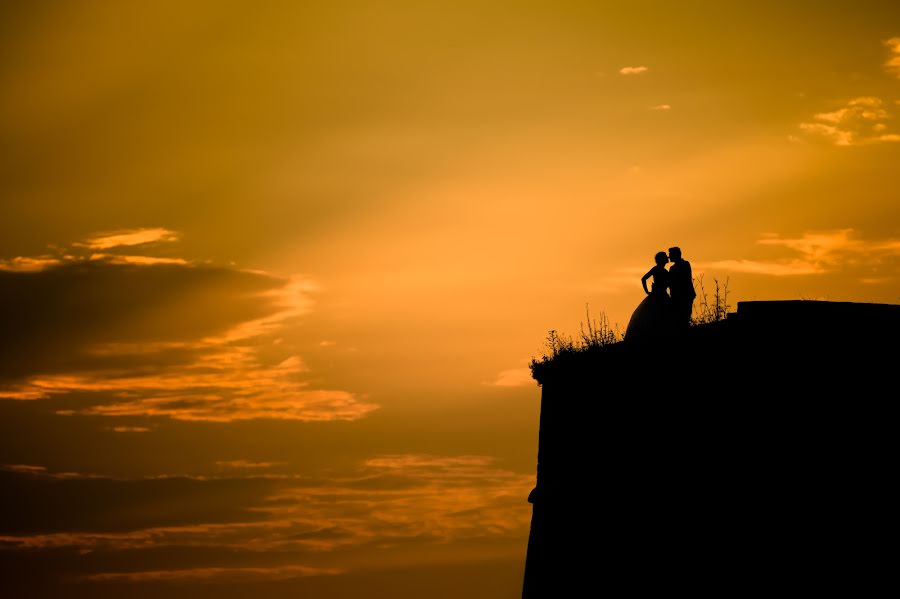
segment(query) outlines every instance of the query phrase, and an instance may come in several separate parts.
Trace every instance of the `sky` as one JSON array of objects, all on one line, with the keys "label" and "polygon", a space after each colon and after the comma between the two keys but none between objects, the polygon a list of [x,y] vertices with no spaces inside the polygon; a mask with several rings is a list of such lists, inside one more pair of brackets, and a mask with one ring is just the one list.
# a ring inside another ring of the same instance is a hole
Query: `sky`
[{"label": "sky", "polygon": [[576,334],[588,308],[622,327],[644,295],[639,282],[656,252],[678,244],[707,291],[727,279],[730,302],[787,299],[900,303],[900,6],[895,2],[435,2],[9,2],[0,9],[0,437],[0,566],[5,586],[22,596],[132,597],[515,597],[520,595],[536,461],[540,390],[526,368],[550,330]]}]

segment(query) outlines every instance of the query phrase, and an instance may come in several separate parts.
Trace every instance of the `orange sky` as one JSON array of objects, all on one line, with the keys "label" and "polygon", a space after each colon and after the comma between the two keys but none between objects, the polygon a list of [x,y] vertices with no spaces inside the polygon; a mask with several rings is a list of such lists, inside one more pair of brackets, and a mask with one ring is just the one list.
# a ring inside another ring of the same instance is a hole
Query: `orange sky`
[{"label": "orange sky", "polygon": [[730,300],[805,298],[898,303],[900,296],[900,10],[896,2],[752,2],[741,7],[710,2],[452,2],[198,2],[97,2],[3,7],[0,115],[0,331],[0,471],[5,495],[0,534],[3,574],[13,589],[44,573],[28,596],[173,596],[289,596],[516,597],[520,590],[534,473],[540,392],[526,371],[549,329],[577,332],[586,305],[623,325],[643,296],[639,282],[656,252],[677,244],[705,281],[730,279]]}]

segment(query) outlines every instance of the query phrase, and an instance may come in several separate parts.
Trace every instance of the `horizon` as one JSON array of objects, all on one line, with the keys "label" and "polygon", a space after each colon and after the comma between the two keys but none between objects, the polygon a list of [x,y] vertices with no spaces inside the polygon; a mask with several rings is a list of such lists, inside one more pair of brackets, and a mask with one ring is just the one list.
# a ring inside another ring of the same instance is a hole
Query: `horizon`
[{"label": "horizon", "polygon": [[727,279],[731,308],[741,301],[806,299],[899,304],[900,289],[900,5],[880,0],[842,4],[757,2],[743,6],[646,2],[612,7],[586,2],[517,5],[468,2],[437,6],[398,0],[374,5],[349,0],[326,6],[280,1],[253,8],[209,2],[4,7],[1,100],[3,217],[0,242],[0,472],[5,489],[0,562],[9,588],[72,596],[279,596],[351,597],[379,591],[397,599],[424,596],[517,597],[521,592],[536,462],[540,391],[527,367],[552,330],[577,336],[586,308],[623,330],[644,295],[640,282],[657,252],[678,245],[708,292]]}]

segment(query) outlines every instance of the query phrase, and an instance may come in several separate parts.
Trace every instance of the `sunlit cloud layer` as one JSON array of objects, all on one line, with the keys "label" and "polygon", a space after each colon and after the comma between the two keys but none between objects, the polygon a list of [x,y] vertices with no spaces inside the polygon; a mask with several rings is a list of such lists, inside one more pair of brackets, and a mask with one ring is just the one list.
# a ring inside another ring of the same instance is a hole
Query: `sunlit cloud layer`
[{"label": "sunlit cloud layer", "polygon": [[879,97],[859,97],[849,101],[843,106],[833,111],[816,114],[813,121],[801,123],[799,126],[802,131],[812,136],[829,141],[838,146],[848,146],[900,141],[900,134],[889,130],[888,125],[893,115],[887,111],[887,103]]},{"label": "sunlit cloud layer", "polygon": [[188,261],[181,258],[165,258],[148,256],[134,255],[121,255],[98,253],[90,254],[89,260],[103,260],[113,264],[128,264],[145,265],[168,264],[187,265]]},{"label": "sunlit cloud layer", "polygon": [[233,582],[237,583],[257,580],[266,581],[274,581],[287,580],[300,577],[334,575],[343,574],[343,570],[335,568],[321,568],[297,565],[284,565],[268,567],[208,567],[185,569],[140,571],[141,572],[110,572],[84,576],[83,580],[99,582],[112,582],[123,581],[135,583],[146,582],[200,582],[214,580],[218,582]]},{"label": "sunlit cloud layer", "polygon": [[885,65],[887,72],[900,79],[900,37],[893,37],[884,41],[884,45],[888,48],[890,55]]},{"label": "sunlit cloud layer", "polygon": [[111,233],[103,233],[87,238],[81,245],[94,250],[104,250],[124,246],[133,246],[159,242],[169,242],[178,240],[178,236],[176,232],[161,228],[145,228],[141,229],[127,230]]},{"label": "sunlit cloud layer", "polygon": [[[447,456],[404,454],[373,457],[354,470],[329,479],[245,479],[248,484],[265,485],[244,509],[253,519],[239,519],[240,512],[231,513],[232,521],[159,526],[121,531],[63,530],[33,534],[0,534],[0,546],[37,550],[68,549],[80,552],[119,551],[171,547],[210,547],[253,552],[290,551],[313,555],[336,552],[335,568],[341,569],[340,550],[370,547],[386,551],[412,543],[439,544],[521,536],[527,528],[530,514],[524,499],[535,481],[532,475],[516,474],[500,467],[488,456]],[[139,580],[188,578],[194,574],[226,578],[246,574],[229,568],[187,569],[168,572],[91,573],[93,580]],[[224,479],[144,479],[140,484],[150,487],[142,494],[156,496],[153,485],[171,485],[167,492],[193,496],[183,490],[184,484],[203,489],[203,485],[240,484],[241,478]],[[5,469],[19,476],[65,478],[39,467],[13,466]],[[94,484],[109,486],[113,480],[96,476]],[[118,506],[101,504],[100,508],[116,514]],[[165,506],[165,493],[156,499]],[[115,501],[116,493],[110,493],[108,501]],[[88,475],[81,475],[81,481],[90,482]],[[134,484],[123,480],[118,485]],[[11,488],[22,481],[13,480]],[[144,509],[153,511],[153,503]],[[40,502],[30,509],[40,509]]]},{"label": "sunlit cloud layer", "polygon": [[216,461],[216,465],[224,468],[235,469],[267,469],[272,467],[285,465],[285,462],[255,462],[247,460],[221,460]]},{"label": "sunlit cloud layer", "polygon": [[849,253],[875,258],[885,254],[900,254],[900,239],[873,240],[860,238],[852,228],[826,232],[809,232],[798,238],[784,238],[774,235],[765,237],[757,242],[764,245],[785,247],[801,253],[810,260],[821,262],[830,262],[838,268],[843,262],[837,259],[836,254]]},{"label": "sunlit cloud layer", "polygon": [[37,272],[53,266],[59,265],[62,261],[57,258],[49,256],[27,257],[23,257],[19,256],[11,259],[0,259],[0,271],[17,272]]},{"label": "sunlit cloud layer", "polygon": [[533,385],[534,381],[528,368],[524,367],[504,370],[497,374],[497,378],[487,384],[498,387],[519,387]]},{"label": "sunlit cloud layer", "polygon": [[[272,346],[282,328],[310,312],[319,285],[305,276],[278,277],[261,271],[247,271],[191,264],[187,260],[141,256],[81,256],[67,252],[60,262],[38,261],[36,268],[11,269],[0,280],[0,288],[10,290],[3,306],[10,321],[0,352],[9,358],[0,370],[0,399],[35,400],[78,392],[94,397],[90,405],[59,410],[59,414],[128,417],[153,417],[220,422],[265,418],[308,421],[353,420],[364,416],[378,407],[346,391],[312,387],[305,379],[309,370],[300,356],[288,354],[275,360],[262,358],[262,350]],[[94,238],[84,245],[100,247],[141,244],[149,240],[171,240],[177,236],[169,230],[151,229]],[[153,324],[122,329],[122,321],[139,316]],[[59,286],[59,292],[47,295],[47,290]]]},{"label": "sunlit cloud layer", "polygon": [[821,274],[826,271],[817,264],[801,260],[775,261],[764,261],[740,259],[715,261],[701,264],[701,268],[716,271],[775,276],[795,276]]},{"label": "sunlit cloud layer", "polygon": [[26,464],[6,464],[1,466],[0,465],[0,470],[4,470],[14,472],[33,474],[44,475],[48,469],[43,466],[30,465]]},{"label": "sunlit cloud layer", "polygon": [[[900,277],[900,92],[900,3],[811,2],[683,3],[276,2],[253,6],[228,2],[7,3],[2,11],[0,129],[0,544],[5,596],[118,598],[129,583],[137,596],[270,596],[254,590],[280,579],[286,595],[412,599],[429,596],[408,584],[432,568],[475,563],[490,578],[498,561],[524,565],[539,422],[540,391],[525,365],[552,329],[577,336],[585,305],[624,324],[644,296],[639,282],[660,249],[681,245],[697,276],[730,282],[729,303],[816,297],[896,304]],[[511,574],[501,593],[481,578],[457,581],[469,599],[515,596],[522,580]],[[399,581],[396,593],[367,587],[373,579]]]},{"label": "sunlit cloud layer", "polygon": [[26,464],[1,464],[0,471],[11,472],[30,475],[38,478],[59,479],[67,480],[78,479],[101,479],[106,477],[96,474],[77,472],[51,472],[46,467],[42,466]]},{"label": "sunlit cloud layer", "polygon": [[[19,256],[9,259],[0,259],[0,271],[19,272],[35,272],[64,264],[70,264],[88,261],[99,261],[114,264],[126,264],[145,265],[168,264],[187,265],[190,261],[176,257],[165,257],[143,254],[130,254],[112,253],[98,250],[115,250],[122,247],[130,248],[160,242],[174,242],[180,238],[176,232],[160,228],[149,228],[123,231],[110,234],[101,234],[89,237],[82,241],[73,243],[69,248],[56,248],[56,255],[49,254],[38,256]],[[151,248],[142,248],[146,251]]]},{"label": "sunlit cloud layer", "polygon": [[871,240],[860,238],[853,229],[822,232],[808,232],[797,238],[784,238],[774,235],[766,236],[756,242],[760,245],[788,249],[796,256],[777,260],[767,260],[734,259],[700,263],[701,269],[775,276],[779,277],[787,276],[815,275],[842,270],[851,266],[858,269],[862,267],[875,268],[888,268],[884,261],[889,258],[897,259],[900,255],[900,239]]}]

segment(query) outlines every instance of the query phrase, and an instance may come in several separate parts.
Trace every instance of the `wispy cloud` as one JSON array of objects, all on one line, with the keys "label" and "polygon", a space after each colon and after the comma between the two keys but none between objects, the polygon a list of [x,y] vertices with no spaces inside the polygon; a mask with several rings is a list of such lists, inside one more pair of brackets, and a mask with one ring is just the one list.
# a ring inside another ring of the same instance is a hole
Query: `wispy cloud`
[{"label": "wispy cloud", "polygon": [[81,579],[97,582],[125,582],[140,583],[163,582],[193,582],[214,581],[220,583],[224,582],[275,581],[286,580],[302,577],[336,575],[344,573],[343,569],[314,567],[291,564],[268,567],[208,567],[181,569],[99,573],[85,576]]},{"label": "wispy cloud", "polygon": [[499,387],[517,387],[530,386],[535,384],[530,371],[527,367],[521,368],[502,370],[493,381],[486,383],[487,385]]},{"label": "wispy cloud", "polygon": [[888,59],[885,64],[885,68],[887,72],[895,77],[900,78],[900,37],[893,37],[884,41],[884,45],[888,48],[890,54]]},{"label": "wispy cloud", "polygon": [[17,272],[37,272],[53,266],[61,264],[61,259],[50,256],[24,257],[20,256],[10,259],[0,259],[0,271]]},{"label": "wispy cloud", "polygon": [[[78,393],[87,399],[83,404],[57,410],[58,415],[80,414],[116,417],[147,417],[224,422],[265,418],[307,421],[356,420],[378,408],[350,391],[312,387],[304,360],[285,344],[276,345],[284,329],[311,312],[320,286],[306,275],[278,276],[270,273],[194,264],[181,258],[93,253],[85,256],[70,247],[60,260],[16,258],[0,274],[0,307],[18,318],[6,324],[0,342],[0,399],[35,400]],[[176,234],[164,229],[142,229],[89,239],[93,248],[135,245],[154,240],[172,241]],[[116,432],[138,432],[138,427],[119,426]]]},{"label": "wispy cloud", "polygon": [[103,260],[113,264],[155,265],[160,264],[171,264],[184,265],[189,264],[187,260],[180,258],[166,258],[137,255],[123,255],[100,253],[94,253],[89,256],[89,260]]},{"label": "wispy cloud", "polygon": [[4,385],[0,385],[0,399],[20,401],[31,401],[46,398],[47,394],[40,389],[24,384],[8,384]]},{"label": "wispy cloud", "polygon": [[0,470],[30,474],[44,474],[48,471],[46,467],[42,466],[23,464],[6,464],[4,465],[0,465]]},{"label": "wispy cloud", "polygon": [[815,264],[800,260],[778,261],[741,260],[723,260],[704,263],[698,266],[703,270],[719,270],[723,271],[775,276],[794,276],[820,274],[826,272],[823,268]]},{"label": "wispy cloud", "polygon": [[[240,551],[293,551],[311,553],[332,552],[344,549],[386,548],[414,542],[417,546],[483,539],[520,538],[527,530],[530,514],[524,500],[534,483],[533,474],[521,474],[500,468],[492,457],[480,455],[445,456],[421,454],[394,454],[371,457],[353,470],[329,479],[273,480],[246,479],[250,484],[275,486],[243,512],[245,518],[228,522],[201,522],[178,525],[165,525],[122,531],[90,530],[81,520],[73,521],[72,530],[0,535],[0,543],[8,547],[34,550],[69,548],[85,553],[100,550],[148,549],[166,547],[212,547]],[[158,484],[160,491],[185,495],[185,489],[210,488],[194,498],[202,499],[223,484],[241,481],[170,479],[182,485]],[[20,467],[15,471],[27,478],[33,473]],[[149,486],[141,494],[152,493],[157,487]],[[141,485],[154,485],[158,482],[145,479]],[[37,476],[53,476],[40,468]],[[110,478],[96,483],[108,486]],[[86,479],[80,488],[94,483]],[[45,492],[59,491],[40,487]],[[163,495],[156,499],[165,503]]]},{"label": "wispy cloud", "polygon": [[8,259],[0,259],[0,271],[15,272],[37,272],[64,264],[72,264],[87,261],[101,261],[113,264],[145,265],[168,264],[187,265],[190,261],[177,257],[165,257],[140,254],[121,254],[98,250],[116,250],[116,248],[146,245],[158,242],[174,242],[180,238],[177,232],[161,228],[144,228],[117,232],[96,234],[65,248],[58,248],[57,255],[48,254],[37,256],[19,256]]},{"label": "wispy cloud", "polygon": [[653,106],[652,105],[651,110],[656,111],[666,112],[671,110],[671,105],[667,104],[661,104],[659,105]]},{"label": "wispy cloud", "polygon": [[18,392],[40,392],[40,397],[77,392],[103,394],[111,397],[112,401],[84,407],[57,411],[65,415],[79,414],[118,417],[161,417],[185,421],[229,422],[265,418],[270,419],[312,421],[355,420],[377,409],[376,405],[362,401],[351,393],[339,390],[312,389],[300,377],[309,370],[298,357],[294,356],[273,365],[266,365],[260,361],[257,348],[253,346],[232,346],[208,339],[185,347],[196,356],[192,362],[163,368],[149,376],[126,370],[103,370],[78,374],[65,374],[34,377],[18,388]]},{"label": "wispy cloud", "polygon": [[242,460],[222,460],[214,462],[216,465],[224,468],[235,469],[266,469],[285,465],[287,462],[270,462],[268,461],[258,462],[240,459]]},{"label": "wispy cloud", "polygon": [[618,70],[619,74],[627,76],[632,75],[638,75],[643,74],[649,71],[649,68],[645,66],[625,66]]},{"label": "wispy cloud", "polygon": [[774,235],[770,235],[760,239],[758,243],[765,245],[786,247],[801,253],[809,259],[822,262],[831,260],[834,255],[841,252],[862,254],[900,253],[900,240],[891,239],[881,240],[869,240],[859,238],[854,229],[850,228],[827,232],[808,232],[797,238],[784,238]]},{"label": "wispy cloud", "polygon": [[483,472],[485,468],[490,468],[496,460],[488,456],[480,455],[449,456],[421,454],[391,454],[368,459],[364,462],[365,466],[386,471],[405,471],[426,473],[426,478],[430,478],[437,474],[462,473],[471,474],[475,472]]},{"label": "wispy cloud", "polygon": [[103,476],[89,473],[75,472],[68,471],[60,472],[51,472],[46,467],[42,466],[23,464],[5,464],[0,466],[0,471],[13,472],[42,478],[61,479],[69,480],[72,479],[103,479]]},{"label": "wispy cloud", "polygon": [[778,260],[765,260],[731,259],[698,264],[698,269],[709,270],[720,270],[782,277],[787,276],[815,275],[838,271],[851,264],[857,267],[863,264],[876,269],[882,265],[885,257],[900,256],[900,239],[886,239],[876,240],[860,238],[852,228],[831,231],[819,232],[808,232],[797,238],[785,238],[774,235],[767,235],[756,242],[764,246],[785,248],[796,255]]},{"label": "wispy cloud", "polygon": [[99,233],[89,237],[79,244],[93,250],[104,250],[124,246],[134,246],[158,242],[167,242],[176,241],[179,237],[176,232],[162,228],[138,228],[106,233]]},{"label": "wispy cloud", "polygon": [[838,146],[869,145],[879,143],[900,141],[900,135],[889,132],[887,122],[891,117],[883,100],[876,97],[856,97],[834,111],[816,114],[811,122],[804,122],[799,125],[800,130],[813,137],[825,140]]}]

